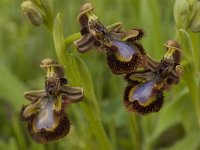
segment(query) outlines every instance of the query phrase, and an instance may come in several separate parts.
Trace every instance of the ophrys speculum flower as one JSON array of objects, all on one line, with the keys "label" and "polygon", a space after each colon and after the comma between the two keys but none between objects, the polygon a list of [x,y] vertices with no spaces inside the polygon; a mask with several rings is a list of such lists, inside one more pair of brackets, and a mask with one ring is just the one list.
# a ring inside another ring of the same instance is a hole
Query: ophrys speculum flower
[{"label": "ophrys speculum flower", "polygon": [[124,104],[128,111],[135,112],[142,114],[145,114],[159,111],[163,103],[163,92],[168,89],[174,84],[177,84],[179,81],[181,72],[180,65],[181,56],[180,47],[178,43],[176,41],[170,40],[165,45],[167,49],[167,51],[160,63],[156,62],[154,63],[154,67],[142,71],[134,72],[130,74],[127,74],[125,78],[128,82],[128,85],[125,90],[124,97]]},{"label": "ophrys speculum flower", "polygon": [[97,48],[103,49],[106,51],[108,64],[111,70],[114,74],[124,74],[129,73],[144,65],[147,59],[146,58],[145,52],[142,46],[138,41],[143,35],[143,30],[139,29],[133,29],[126,32],[121,30],[122,26],[120,23],[115,24],[106,28],[98,19],[98,17],[94,15],[92,11],[94,8],[91,3],[86,3],[81,7],[81,11],[78,17],[78,22],[80,23],[81,27],[81,32],[82,36],[80,40],[75,41],[75,45],[76,45],[79,52],[86,52],[92,49]]},{"label": "ophrys speculum flower", "polygon": [[58,139],[64,137],[69,132],[70,128],[70,123],[66,114],[64,108],[70,104],[78,102],[83,98],[83,92],[82,88],[77,87],[73,87],[67,86],[67,80],[64,76],[64,67],[52,59],[48,58],[43,60],[40,66],[46,70],[47,74],[45,78],[45,85],[44,90],[40,90],[25,92],[24,95],[25,98],[31,101],[31,103],[23,106],[21,111],[21,115],[22,119],[28,122],[28,130],[32,138],[38,143],[42,143]]}]

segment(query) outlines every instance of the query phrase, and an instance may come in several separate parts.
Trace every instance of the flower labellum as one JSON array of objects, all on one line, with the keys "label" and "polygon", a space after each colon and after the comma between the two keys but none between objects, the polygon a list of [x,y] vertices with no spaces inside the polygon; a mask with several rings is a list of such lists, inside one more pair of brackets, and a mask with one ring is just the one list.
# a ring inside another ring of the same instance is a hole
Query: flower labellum
[{"label": "flower labellum", "polygon": [[45,78],[45,86],[43,90],[38,90],[25,92],[24,95],[25,98],[31,101],[31,103],[26,105],[22,106],[21,113],[21,119],[28,122],[28,130],[31,136],[35,141],[39,143],[43,143],[55,140],[62,138],[67,135],[70,129],[70,123],[68,118],[65,112],[64,108],[70,104],[78,102],[83,98],[83,92],[82,88],[76,87],[72,87],[65,85],[67,83],[67,79],[64,78],[64,67],[52,59],[48,58],[42,61],[40,66],[46,70],[47,74]]},{"label": "flower labellum", "polygon": [[113,73],[119,75],[128,73],[132,72],[138,68],[139,67],[144,65],[146,61],[146,57],[144,49],[140,43],[137,41],[144,35],[143,30],[139,29],[133,29],[129,31],[125,31],[127,32],[121,30],[122,26],[120,23],[118,23],[108,27],[105,27],[92,12],[94,8],[92,4],[88,3],[86,3],[81,7],[81,11],[78,17],[78,21],[81,26],[81,33],[82,37],[78,40],[74,42],[79,52],[83,53],[96,48],[104,49],[107,55],[107,61],[110,68]]},{"label": "flower labellum", "polygon": [[159,111],[162,106],[163,102],[163,93],[164,91],[169,89],[172,85],[172,84],[176,84],[179,82],[180,76],[180,69],[176,69],[180,67],[181,56],[179,43],[170,39],[165,45],[167,49],[167,51],[160,63],[154,64],[155,65],[153,69],[151,70],[145,70],[131,73],[126,75],[125,78],[128,82],[128,85],[125,90],[124,95],[124,104],[128,111],[132,112],[136,112],[142,114],[146,114]]}]

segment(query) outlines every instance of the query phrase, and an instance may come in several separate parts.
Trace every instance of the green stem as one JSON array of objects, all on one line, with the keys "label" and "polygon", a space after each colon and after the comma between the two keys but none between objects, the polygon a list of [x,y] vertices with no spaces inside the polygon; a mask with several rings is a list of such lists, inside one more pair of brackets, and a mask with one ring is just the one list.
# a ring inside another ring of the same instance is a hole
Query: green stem
[{"label": "green stem", "polygon": [[[198,93],[198,106],[197,111],[198,115],[199,127],[200,129],[200,103],[199,105],[200,97],[200,92],[199,92]],[[200,81],[199,79],[198,90],[198,91],[200,91]]]},{"label": "green stem", "polygon": [[[40,3],[41,7],[40,5],[41,9],[43,9],[44,13],[44,25],[47,27],[50,32],[52,32],[53,28],[53,10],[54,12],[53,7],[53,1],[51,0],[44,0],[37,2]],[[38,0],[34,0],[36,1]]]},{"label": "green stem", "polygon": [[113,117],[112,116],[110,120],[111,120],[109,123],[109,134],[111,138],[110,137],[111,140],[111,144],[112,142],[113,149],[117,149],[117,139],[115,129],[115,121]]},{"label": "green stem", "polygon": [[90,107],[90,106],[83,104],[82,105],[82,109],[83,109],[90,126],[90,128],[92,131],[97,140],[97,141],[99,144],[99,148],[102,150],[112,150],[111,144],[110,143],[108,139],[104,129],[100,120],[101,119],[97,117],[94,113],[95,110],[94,110],[88,107]]},{"label": "green stem", "polygon": [[78,32],[79,33],[75,33],[71,35],[64,39],[66,40],[63,42],[65,42],[65,46],[66,48],[70,46],[73,42],[73,41],[78,40],[81,36],[82,35]]},{"label": "green stem", "polygon": [[[112,148],[107,136],[104,129],[103,130],[103,125],[102,125],[99,113],[99,109],[98,109],[96,97],[92,98],[94,99],[86,99],[86,98],[82,101],[86,103],[82,103],[81,105],[81,109],[82,108],[89,123],[90,127],[90,128],[97,139],[97,140],[99,143],[100,148],[103,150],[112,150]],[[58,58],[62,64],[66,64],[69,63],[65,61],[66,57],[64,56],[66,56],[63,50],[59,50],[61,51],[56,51]]]},{"label": "green stem", "polygon": [[196,53],[194,47],[194,41],[192,41],[192,39],[187,30],[182,29],[178,29],[177,33],[176,31],[176,36],[178,40],[181,44],[183,46],[183,50],[184,56],[189,59],[190,58],[189,62],[191,63],[189,65],[185,67],[185,72],[183,76],[185,80],[191,95],[193,102],[194,106],[196,109],[196,114],[199,128],[200,130],[200,110],[199,97],[200,99],[198,92],[198,75],[197,75],[199,71],[198,70],[198,57],[200,56],[196,55]]},{"label": "green stem", "polygon": [[71,109],[75,119],[74,122],[76,122],[76,124],[79,128],[79,132],[78,133],[82,136],[80,137],[84,139],[82,139],[84,143],[84,150],[91,150],[92,148],[93,143],[90,142],[90,140],[92,137],[91,131],[90,133],[89,131],[86,135],[85,132],[85,125],[83,125],[82,118],[82,112],[79,112],[79,106],[73,106],[73,109]]},{"label": "green stem", "polygon": [[[100,117],[99,108],[97,102],[96,96],[94,92],[93,83],[91,77],[87,68],[83,61],[72,54],[68,53],[66,49],[72,44],[74,40],[78,39],[81,35],[79,33],[71,35],[65,39],[64,39],[63,35],[63,31],[62,22],[60,18],[60,15],[58,14],[54,22],[53,35],[53,37],[56,53],[60,63],[65,65],[66,66],[67,76],[69,79],[71,85],[75,86],[79,86],[83,88],[84,90],[84,97],[83,102],[79,103],[84,113],[87,120],[88,120],[89,128],[91,130],[97,141],[99,149],[102,150],[112,150],[112,147],[103,127]],[[87,134],[90,130],[89,130],[85,132]]]},{"label": "green stem", "polygon": [[21,133],[22,135],[19,122],[19,118],[16,116],[12,116],[11,120],[12,124],[11,122],[13,129],[14,133],[17,138],[18,143],[19,147],[19,149],[26,149],[26,145],[24,139],[21,138]]},{"label": "green stem", "polygon": [[194,56],[195,60],[194,58],[195,68],[194,77],[198,77],[196,79],[197,85],[196,84],[197,88],[196,104],[197,114],[199,127],[200,129],[200,94],[198,94],[199,92],[197,91],[200,91],[200,84],[199,80],[200,82],[199,78],[198,78],[200,74],[200,60],[199,62],[200,50],[199,52],[200,47],[199,38],[200,38],[199,34],[195,33],[190,33],[190,34],[192,41],[194,49]]},{"label": "green stem", "polygon": [[129,117],[130,131],[132,141],[133,149],[135,150],[139,150],[143,149],[141,147],[141,134],[140,129],[138,123],[138,116],[131,114],[129,114]]},{"label": "green stem", "polygon": [[144,145],[143,149],[147,150],[151,150],[152,148],[151,149],[152,144],[151,146],[152,143],[150,141],[150,137],[149,139],[150,135],[150,130],[149,126],[150,122],[148,121],[150,121],[148,117],[149,116],[144,116],[146,117],[143,117],[141,121],[142,121],[142,131],[145,145],[144,143],[143,147]]}]

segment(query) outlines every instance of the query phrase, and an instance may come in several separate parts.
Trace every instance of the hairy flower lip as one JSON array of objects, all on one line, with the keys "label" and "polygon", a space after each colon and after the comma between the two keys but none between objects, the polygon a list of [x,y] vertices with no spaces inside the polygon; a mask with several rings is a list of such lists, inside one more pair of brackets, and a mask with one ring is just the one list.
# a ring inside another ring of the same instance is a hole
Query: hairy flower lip
[{"label": "hairy flower lip", "polygon": [[[78,40],[74,42],[79,52],[83,53],[89,51],[93,48],[98,47],[105,50],[107,55],[107,61],[109,66],[111,70],[114,74],[123,74],[132,72],[134,70],[145,62],[145,53],[146,55],[144,48],[140,45],[138,41],[144,34],[144,33],[142,29],[134,29],[127,31],[121,31],[122,25],[121,23],[116,23],[113,25],[106,27],[97,19],[90,19],[85,27],[82,28],[81,31],[83,33],[81,38]],[[111,57],[117,57],[115,59],[113,58],[111,61]],[[125,47],[124,51],[121,50]],[[83,32],[83,28],[86,32]],[[95,46],[95,43],[99,43],[97,44]],[[118,70],[117,68],[122,68]],[[114,55],[110,54],[113,53]]]},{"label": "hairy flower lip", "polygon": [[[130,98],[132,99],[128,99],[132,102],[135,101],[138,101],[140,104],[146,106],[144,105],[148,105],[145,103],[148,103],[148,99],[150,99],[151,98],[153,94],[153,90],[158,81],[156,81],[152,79],[153,80],[147,81],[146,82],[139,85],[134,88],[136,89],[132,89],[135,91],[132,91],[132,95],[130,95]],[[145,93],[143,92],[144,90],[145,92]],[[148,95],[145,95],[146,94]]]},{"label": "hairy flower lip", "polygon": [[134,102],[129,101],[129,93],[133,86],[135,86],[139,83],[131,83],[133,84],[128,84],[125,90],[124,95],[123,101],[124,105],[128,112],[134,112],[142,115],[146,115],[150,113],[157,112],[160,110],[163,104],[163,94],[162,92],[158,90],[159,91],[154,91],[156,92],[155,97],[156,95],[155,99],[156,98],[153,102],[146,106],[144,106],[140,105],[138,101],[132,101]]},{"label": "hairy flower lip", "polygon": [[141,45],[138,43],[134,43],[134,44],[137,48],[137,53],[133,54],[131,60],[127,61],[128,62],[124,61],[120,61],[115,54],[117,52],[115,52],[108,50],[107,53],[107,62],[112,72],[113,73],[117,75],[120,75],[130,73],[137,69],[137,67],[142,66],[145,64],[146,64],[146,56],[144,51],[142,45]]},{"label": "hairy flower lip", "polygon": [[23,120],[28,122],[28,129],[31,136],[35,141],[39,143],[43,143],[55,140],[63,137],[69,132],[70,128],[70,124],[66,114],[64,110],[65,106],[67,106],[72,103],[76,103],[81,101],[83,97],[83,89],[79,87],[73,87],[65,85],[67,83],[67,79],[64,78],[64,70],[62,65],[60,65],[54,60],[50,58],[46,58],[41,62],[40,66],[45,66],[46,68],[45,86],[43,90],[39,90],[31,91],[24,93],[25,98],[31,101],[31,103],[26,105],[22,106],[20,114],[22,119]]},{"label": "hairy flower lip", "polygon": [[[32,119],[29,121],[28,126],[28,130],[32,138],[38,143],[48,143],[46,142],[57,140],[64,137],[69,133],[70,129],[70,123],[66,113],[62,112],[64,113],[61,113],[61,120],[56,128],[52,131],[46,131],[45,129],[41,129],[39,132],[35,132],[33,129],[33,122],[34,120]],[[65,109],[61,110],[64,111],[64,110]]]},{"label": "hairy flower lip", "polygon": [[[121,40],[123,37],[123,40],[136,40],[140,39],[143,35],[143,31],[141,30],[137,30],[137,29],[124,32],[121,31],[122,25],[122,23],[116,23],[113,25],[109,26],[106,28],[101,24],[97,18],[98,17],[92,17],[95,16],[92,12],[94,8],[94,6],[90,3],[86,3],[81,7],[80,12],[80,13],[77,18],[78,18],[78,21],[82,27],[81,32],[82,37],[78,40],[74,42],[79,52],[84,53],[82,52],[86,52],[90,50],[94,47],[96,47],[95,43],[100,43],[100,45],[98,44],[100,47],[109,47],[113,45],[111,44],[112,38],[110,41],[106,39],[107,36],[105,37],[101,35],[103,31],[100,30],[105,30],[105,33],[110,34],[117,34],[114,36],[120,36]],[[81,17],[85,17],[84,21],[86,22],[84,24],[81,20]],[[96,30],[97,28],[98,32],[94,30]]]},{"label": "hairy flower lip", "polygon": [[[164,81],[162,81],[163,79],[150,71],[148,72],[144,72],[144,76],[143,73],[137,74],[135,74],[135,79],[132,78],[132,80],[136,80],[138,82],[130,82],[130,85],[133,85],[132,89],[131,89],[128,97],[130,102],[137,101],[138,101],[139,104],[143,106],[146,106],[153,102],[154,100],[152,99],[155,95],[154,91],[161,90],[162,86]],[[131,77],[129,74],[129,78]],[[134,75],[133,76],[134,78]]]},{"label": "hairy flower lip", "polygon": [[[146,114],[159,111],[162,105],[163,101],[163,93],[170,88],[173,84],[177,84],[179,82],[180,78],[180,68],[179,70],[180,65],[179,64],[181,60],[181,50],[180,46],[178,42],[174,40],[170,40],[166,42],[165,46],[167,49],[167,51],[164,56],[159,63],[154,61],[146,62],[149,63],[153,63],[147,66],[151,65],[152,69],[146,68],[144,68],[141,70],[136,71],[125,75],[125,79],[128,83],[124,93],[124,104],[127,110],[131,112],[135,112],[141,114]],[[153,84],[152,79],[154,79],[156,78],[159,80],[156,80],[155,84]],[[148,84],[148,82],[152,82],[152,84]],[[144,90],[151,90],[149,91],[142,91]],[[150,56],[149,59],[151,60]]]}]

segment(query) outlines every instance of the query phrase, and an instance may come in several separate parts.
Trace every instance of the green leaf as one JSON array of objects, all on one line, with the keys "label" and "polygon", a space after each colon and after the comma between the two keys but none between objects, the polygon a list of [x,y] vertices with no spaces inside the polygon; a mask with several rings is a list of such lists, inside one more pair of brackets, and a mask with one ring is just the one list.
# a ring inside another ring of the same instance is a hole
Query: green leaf
[{"label": "green leaf", "polygon": [[197,82],[198,82],[195,77],[194,79],[194,74],[197,74],[198,68],[198,63],[197,59],[199,59],[198,56],[195,56],[195,50],[194,50],[191,38],[189,34],[186,30],[182,29],[179,29],[178,36],[183,48],[183,52],[188,60],[190,62],[184,68],[184,72],[183,76],[188,87],[193,100],[195,106],[198,102],[197,93]]},{"label": "green leaf", "polygon": [[78,57],[71,54],[73,67],[75,75],[77,80],[74,80],[75,85],[78,85],[83,86],[85,93],[88,94],[88,98],[95,99],[96,99],[94,91],[92,79],[89,72],[87,67],[83,61],[79,58]]},{"label": "green leaf", "polygon": [[[57,56],[58,56],[60,63],[65,65],[66,74],[69,81],[70,85],[83,87],[84,91],[84,99],[82,103],[81,104],[81,108],[82,108],[89,123],[91,130],[96,138],[99,145],[100,149],[104,150],[102,149],[112,150],[112,148],[104,130],[100,119],[99,110],[97,103],[96,97],[94,91],[92,80],[88,70],[86,66],[82,60],[66,51],[65,50],[66,42],[68,46],[69,46],[72,41],[70,38],[65,38],[71,40],[64,40],[62,22],[60,18],[60,15],[58,14],[55,19],[54,23],[53,32],[53,37]],[[77,38],[77,36],[74,37]]]},{"label": "green leaf", "polygon": [[74,41],[79,39],[81,36],[81,35],[78,31],[78,33],[73,34],[69,36],[65,39],[65,47],[68,48]]},{"label": "green leaf", "polygon": [[159,118],[156,124],[155,125],[155,129],[152,136],[150,138],[150,143],[151,143],[155,140],[166,130],[175,124],[176,124],[182,121],[182,118],[181,113],[184,112],[185,107],[184,107],[186,103],[187,105],[188,100],[187,99],[183,99],[181,98],[187,94],[187,89],[184,89],[178,96],[177,94],[177,99],[172,101],[169,101],[171,102],[167,104],[169,105],[165,105],[165,107],[161,109],[159,116]]},{"label": "green leaf", "polygon": [[0,149],[3,150],[7,150],[5,149],[12,150],[18,150],[17,142],[13,139],[15,138],[8,138],[10,139],[6,142],[2,140],[0,140]]},{"label": "green leaf", "polygon": [[[140,23],[142,28],[144,28],[148,36],[144,38],[142,43],[144,44],[144,47],[149,47],[146,50],[149,54],[153,56],[157,59],[159,59],[161,58],[163,53],[158,53],[157,51],[164,49],[163,46],[163,37],[161,23],[161,17],[159,11],[160,8],[159,7],[158,1],[152,0],[147,0],[149,1],[144,0],[140,0]],[[152,40],[155,39],[157,40]],[[143,17],[144,16],[146,17]],[[147,29],[149,30],[146,30]]]},{"label": "green leaf", "polygon": [[65,62],[65,58],[63,54],[64,54],[65,47],[64,40],[63,31],[62,22],[60,18],[60,14],[57,14],[57,15],[54,22],[53,31],[53,38],[56,51],[56,53],[61,62]]},{"label": "green leaf", "polygon": [[198,86],[196,81],[194,77],[194,72],[191,65],[187,65],[184,69],[183,77],[187,85],[191,95],[192,99],[194,103],[195,104],[196,104],[197,96],[198,91],[197,90],[197,86]]},{"label": "green leaf", "polygon": [[32,150],[46,150],[45,147],[45,145],[39,144],[32,140],[30,141],[31,143],[29,149]]},{"label": "green leaf", "polygon": [[26,103],[25,99],[23,97],[23,93],[27,90],[26,86],[22,83],[6,65],[0,62],[0,84],[1,98],[2,98],[7,101],[14,106],[15,110],[19,110],[24,103]]},{"label": "green leaf", "polygon": [[[63,35],[62,22],[58,14],[55,20],[54,24],[54,28],[53,32],[54,42],[56,50],[57,55],[61,62],[62,63],[65,65],[67,77],[70,79],[69,84],[83,87],[86,99],[90,99],[93,101],[96,99],[93,86],[92,80],[88,70],[86,66],[82,60],[72,54],[69,53],[64,51],[65,49],[65,43]],[[98,109],[96,105],[94,110]]]},{"label": "green leaf", "polygon": [[194,50],[190,36],[188,32],[184,29],[179,29],[178,32],[178,38],[183,48],[183,51],[185,55],[184,56],[189,60],[190,60],[192,56],[194,59]]},{"label": "green leaf", "polygon": [[12,115],[11,121],[12,127],[14,133],[19,146],[19,149],[26,149],[26,145],[25,140],[24,140],[22,135],[21,132],[22,132],[20,126],[19,117],[18,113],[17,115],[15,114],[16,115]]},{"label": "green leaf", "polygon": [[176,143],[171,147],[167,150],[197,150],[199,148],[200,144],[200,132],[198,131],[191,131],[191,132],[187,134],[185,138],[184,138],[180,141]]}]

